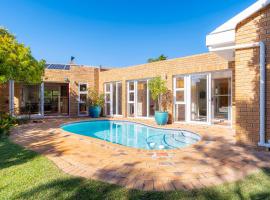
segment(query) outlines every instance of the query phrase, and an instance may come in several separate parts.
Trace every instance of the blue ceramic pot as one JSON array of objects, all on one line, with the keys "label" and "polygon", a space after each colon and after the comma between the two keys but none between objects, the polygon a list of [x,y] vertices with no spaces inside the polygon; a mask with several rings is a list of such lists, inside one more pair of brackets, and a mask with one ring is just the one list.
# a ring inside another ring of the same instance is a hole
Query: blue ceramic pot
[{"label": "blue ceramic pot", "polygon": [[165,112],[155,111],[155,120],[158,125],[163,125],[167,124],[168,120],[168,112]]},{"label": "blue ceramic pot", "polygon": [[93,118],[99,118],[101,111],[101,107],[99,106],[90,106],[89,109],[89,116]]}]

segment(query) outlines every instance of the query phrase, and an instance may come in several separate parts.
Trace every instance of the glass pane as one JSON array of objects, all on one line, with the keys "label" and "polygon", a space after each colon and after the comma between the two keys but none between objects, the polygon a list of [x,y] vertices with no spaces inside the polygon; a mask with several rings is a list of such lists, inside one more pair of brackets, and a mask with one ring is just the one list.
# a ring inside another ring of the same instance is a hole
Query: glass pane
[{"label": "glass pane", "polygon": [[130,117],[134,117],[134,104],[128,104],[128,116]]},{"label": "glass pane", "polygon": [[110,84],[105,84],[105,90],[106,92],[110,92]]},{"label": "glass pane", "polygon": [[212,82],[214,82],[214,94],[213,98],[214,110],[214,123],[224,124],[228,123],[229,118],[229,114],[231,105],[230,99],[231,101],[230,86],[230,78],[223,78],[221,79],[216,79]]},{"label": "glass pane", "polygon": [[80,84],[80,91],[82,92],[87,91],[87,84]]},{"label": "glass pane", "polygon": [[134,90],[134,82],[129,82],[129,90],[132,91]]},{"label": "glass pane", "polygon": [[191,79],[191,120],[196,121],[207,121],[207,76],[205,75],[202,75],[198,76],[192,76]]},{"label": "glass pane", "polygon": [[62,85],[60,89],[61,89],[61,97],[68,97],[68,85]]},{"label": "glass pane", "polygon": [[222,79],[218,79],[214,80],[215,88],[214,95],[228,95],[229,91],[229,83],[230,79],[226,78]]},{"label": "glass pane", "polygon": [[82,102],[86,102],[87,100],[87,94],[80,94],[80,101]]},{"label": "glass pane", "polygon": [[179,102],[184,102],[184,91],[176,91],[176,101]]},{"label": "glass pane", "polygon": [[53,96],[59,96],[60,94],[58,90],[53,90],[52,93]]},{"label": "glass pane", "polygon": [[38,114],[40,111],[40,104],[39,100],[40,92],[40,85],[26,85],[22,86],[20,97],[20,114]]},{"label": "glass pane", "polygon": [[147,115],[147,81],[139,81],[137,85],[137,115],[142,117],[146,117]]},{"label": "glass pane", "polygon": [[122,83],[118,83],[117,85],[118,91],[118,109],[117,107],[118,111],[118,115],[122,115]]},{"label": "glass pane", "polygon": [[109,117],[110,113],[110,103],[106,103],[106,106],[105,115],[108,115]]},{"label": "glass pane", "polygon": [[87,107],[85,103],[79,103],[79,112],[82,116],[82,114],[87,114]]},{"label": "glass pane", "polygon": [[149,101],[150,99],[149,104],[149,115],[150,117],[154,116],[156,110],[158,110],[158,101],[156,101],[158,100],[154,101],[151,95],[151,93],[149,90],[149,97],[150,97]]},{"label": "glass pane", "polygon": [[176,88],[184,88],[184,78],[182,77],[178,77],[180,78],[176,78]]},{"label": "glass pane", "polygon": [[134,92],[130,93],[129,94],[129,101],[133,102],[134,100]]},{"label": "glass pane", "polygon": [[110,94],[106,94],[105,99],[106,102],[109,102],[110,100]]},{"label": "glass pane", "polygon": [[116,103],[117,99],[116,94],[116,83],[113,83],[113,114],[116,115],[117,114],[116,111]]},{"label": "glass pane", "polygon": [[185,121],[185,105],[183,104],[176,104],[175,107],[175,121]]}]

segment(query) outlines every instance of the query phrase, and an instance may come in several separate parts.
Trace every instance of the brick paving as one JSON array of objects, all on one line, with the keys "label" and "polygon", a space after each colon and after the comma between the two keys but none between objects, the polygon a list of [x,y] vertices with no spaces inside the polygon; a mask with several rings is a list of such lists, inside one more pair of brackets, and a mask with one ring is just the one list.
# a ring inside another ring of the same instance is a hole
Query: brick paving
[{"label": "brick paving", "polygon": [[[80,120],[91,120],[86,118],[65,118],[63,119],[46,119],[41,123],[31,123],[17,127],[12,130],[11,138],[14,142],[44,155],[54,162],[60,169],[66,173],[73,175],[102,181],[136,189],[151,191],[151,190],[164,191],[182,189],[187,190],[197,188],[207,187],[233,181],[239,180],[263,167],[270,167],[270,152],[260,151],[250,147],[237,146],[234,132],[231,128],[219,126],[196,125],[188,124],[175,124],[163,126],[166,128],[177,128],[196,132],[202,136],[202,140],[194,145],[182,149],[166,150],[144,150],[127,147],[115,144],[89,137],[70,133],[63,131],[60,127],[61,124]],[[127,119],[143,123],[156,127],[155,122],[151,120],[139,120]]]}]

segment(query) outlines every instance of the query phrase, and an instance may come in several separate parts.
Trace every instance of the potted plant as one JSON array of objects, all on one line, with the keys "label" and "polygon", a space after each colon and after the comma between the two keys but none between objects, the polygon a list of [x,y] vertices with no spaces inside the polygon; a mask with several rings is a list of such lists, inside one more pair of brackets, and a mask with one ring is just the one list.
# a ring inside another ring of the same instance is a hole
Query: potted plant
[{"label": "potted plant", "polygon": [[151,94],[152,97],[154,101],[158,101],[158,110],[155,111],[155,120],[158,125],[163,125],[167,124],[169,116],[168,111],[168,106],[171,104],[172,100],[172,96],[171,91],[167,89],[166,85],[166,81],[164,79],[163,81],[161,77],[155,77],[149,81],[149,87]]},{"label": "potted plant", "polygon": [[96,91],[94,90],[90,90],[89,93],[88,105],[89,109],[89,116],[93,118],[98,118],[100,116],[101,112],[101,108],[103,107],[104,103],[104,94],[100,94]]}]

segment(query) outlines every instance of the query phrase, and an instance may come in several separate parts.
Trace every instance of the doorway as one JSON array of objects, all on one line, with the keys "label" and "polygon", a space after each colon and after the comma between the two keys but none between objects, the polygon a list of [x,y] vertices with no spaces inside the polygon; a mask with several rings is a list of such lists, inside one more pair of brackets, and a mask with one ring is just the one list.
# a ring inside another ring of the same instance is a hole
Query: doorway
[{"label": "doorway", "polygon": [[213,92],[212,101],[213,112],[212,117],[212,123],[216,124],[225,125],[230,125],[231,119],[231,78],[229,77],[225,77],[223,78],[216,78],[212,80],[212,88]]},{"label": "doorway", "polygon": [[69,85],[65,83],[45,83],[44,86],[44,114],[48,116],[51,115],[69,115]]}]

